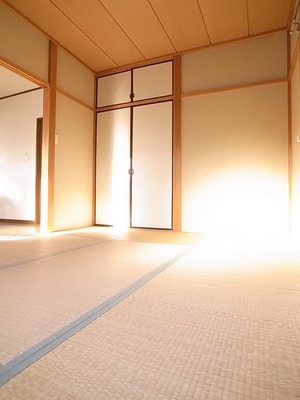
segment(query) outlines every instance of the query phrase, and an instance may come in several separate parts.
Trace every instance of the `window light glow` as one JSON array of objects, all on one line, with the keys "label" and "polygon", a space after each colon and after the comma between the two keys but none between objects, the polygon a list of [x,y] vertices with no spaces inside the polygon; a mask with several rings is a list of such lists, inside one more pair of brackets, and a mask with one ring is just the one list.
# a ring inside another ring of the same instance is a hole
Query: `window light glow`
[{"label": "window light glow", "polygon": [[274,175],[270,172],[261,170],[242,169],[244,170],[231,170],[219,175],[209,177],[201,181],[190,184],[190,189],[184,194],[183,223],[184,230],[198,232],[221,233],[236,233],[283,235],[288,234],[288,185],[287,178]]},{"label": "window light glow", "polygon": [[258,237],[255,235],[227,235],[207,235],[195,246],[191,250],[183,260],[178,263],[179,270],[184,266],[184,270],[192,274],[203,274],[203,277],[214,275],[216,276],[216,285],[218,278],[229,276],[234,277],[230,284],[235,285],[235,281],[239,274],[244,275],[248,283],[252,277],[263,274],[266,275],[270,274],[270,278],[274,279],[274,270],[278,276],[280,280],[280,271],[285,268],[292,267],[293,260],[299,260],[299,254],[292,241],[285,237]]},{"label": "window light glow", "polygon": [[113,215],[113,224],[114,228],[120,230],[128,228],[129,224],[129,177],[128,170],[130,166],[129,163],[129,144],[127,127],[123,127],[121,124],[115,127],[114,141],[112,181],[112,193]]}]

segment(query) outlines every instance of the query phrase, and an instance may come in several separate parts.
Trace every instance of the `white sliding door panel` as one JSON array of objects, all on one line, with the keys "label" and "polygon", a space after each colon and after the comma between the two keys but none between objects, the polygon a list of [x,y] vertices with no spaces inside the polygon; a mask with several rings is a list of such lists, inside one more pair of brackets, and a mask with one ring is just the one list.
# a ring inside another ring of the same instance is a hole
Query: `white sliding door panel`
[{"label": "white sliding door panel", "polygon": [[161,63],[145,67],[137,68],[133,70],[133,83],[134,101],[164,96],[172,94],[172,61],[169,62]]},{"label": "white sliding door panel", "polygon": [[105,106],[124,103],[131,101],[130,97],[131,89],[131,74],[130,70],[125,72],[98,78],[97,99],[97,107]]},{"label": "white sliding door panel", "polygon": [[133,111],[133,165],[134,173],[132,176],[132,227],[138,227],[159,228],[172,229],[172,101],[136,107]]},{"label": "white sliding door panel", "polygon": [[96,183],[96,224],[110,225],[124,227],[129,227],[129,179],[128,170],[130,167],[130,108],[125,108],[97,114],[97,126]]}]

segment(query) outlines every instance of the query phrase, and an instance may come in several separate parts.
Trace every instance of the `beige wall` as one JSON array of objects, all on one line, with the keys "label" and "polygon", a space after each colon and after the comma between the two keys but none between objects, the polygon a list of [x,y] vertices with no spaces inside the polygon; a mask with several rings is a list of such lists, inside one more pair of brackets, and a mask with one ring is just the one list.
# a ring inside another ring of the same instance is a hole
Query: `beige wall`
[{"label": "beige wall", "polygon": [[92,223],[92,194],[93,148],[93,111],[58,93],[57,97],[56,126],[56,131],[58,142],[55,147],[55,175],[54,198],[54,230],[68,229],[77,227],[90,226]]},{"label": "beige wall", "polygon": [[189,54],[182,57],[182,93],[194,92],[201,90],[214,89],[242,84],[246,84],[261,81],[286,77],[287,71],[287,36],[286,32],[283,32],[261,38],[252,39],[247,41],[229,44],[225,46],[217,47],[194,53]]},{"label": "beige wall", "polygon": [[293,235],[296,237],[300,237],[300,144],[296,139],[300,140],[300,118],[299,114],[300,108],[299,73],[300,75],[299,66],[299,58],[294,71],[293,77],[291,82],[292,92],[292,144],[293,164],[292,168],[293,172],[292,176],[293,178],[293,194],[292,199],[293,203],[292,214],[292,225]]},{"label": "beige wall", "polygon": [[0,57],[10,62],[31,75],[40,79],[44,82],[48,82],[48,53],[49,41],[45,36],[28,22],[9,8],[4,3],[0,1]]},{"label": "beige wall", "polygon": [[291,84],[291,99],[292,121],[292,234],[295,239],[299,240],[300,236],[300,142],[297,141],[300,140],[300,72],[299,55],[298,51],[299,47],[299,33],[295,32],[290,36],[291,42],[291,60],[295,59],[295,66],[292,71]]},{"label": "beige wall", "polygon": [[68,53],[59,47],[58,46],[57,69],[57,87],[67,93],[76,98],[90,107],[94,107],[94,73]]},{"label": "beige wall", "polygon": [[93,191],[92,187],[93,171],[93,116],[94,94],[94,73],[58,46],[57,65],[57,92],[56,115],[56,135],[58,142],[55,146],[55,167],[54,190],[54,230],[60,230],[92,225],[92,201]]},{"label": "beige wall", "polygon": [[[59,140],[59,144],[55,146],[54,176],[54,230],[80,227],[92,224],[92,182],[93,166],[92,162],[93,154],[93,119],[94,93],[94,73],[80,62],[58,46],[57,65],[57,79],[56,130]],[[31,78],[39,80],[43,84],[48,82],[49,44],[48,38],[24,19],[0,1],[0,36],[6,40],[0,40],[0,58],[14,67],[25,73]],[[46,204],[43,210],[47,211]]]},{"label": "beige wall", "polygon": [[[275,83],[194,96],[184,98],[182,102],[182,231],[224,233],[288,234],[288,155],[287,132],[288,123],[287,100],[287,82]],[[214,70],[219,87],[240,84],[243,75],[243,83],[247,84],[247,74],[249,74],[249,82],[253,83],[255,76],[258,82],[267,80],[265,63],[269,60],[265,53],[269,53],[272,62],[268,66],[270,79],[286,77],[286,46],[282,42],[286,35],[281,34],[261,39],[222,47],[222,56],[225,64],[221,63],[220,53],[221,49],[208,50],[210,60],[216,59],[221,64],[215,65]],[[213,63],[194,62],[195,91],[202,89],[210,89],[208,82],[215,87],[215,82],[211,77]],[[205,59],[205,51],[183,57],[183,88],[193,92],[190,60],[184,59],[199,56],[199,60]],[[244,46],[243,57],[233,49]],[[222,65],[235,66],[231,74],[230,67],[222,72]],[[252,63],[243,64],[247,55],[252,58]],[[257,53],[255,58],[255,41],[257,45]],[[274,47],[269,48],[271,38]],[[223,74],[223,80],[217,73]]]},{"label": "beige wall", "polygon": [[[182,123],[182,229],[186,231],[241,232],[283,233],[287,232],[288,208],[287,143],[287,86],[284,82],[183,98]],[[93,113],[88,107],[93,106],[93,74],[84,66],[61,49],[58,49],[58,89],[72,96],[73,100],[59,92],[57,96],[57,112],[56,131],[59,141],[55,151],[54,224],[56,230],[89,225],[92,220],[92,161]],[[189,54],[182,56],[182,91],[186,97],[192,92],[221,88],[283,78],[287,76],[286,34],[285,32]],[[6,39],[0,41],[0,57],[44,82],[48,81],[48,38],[0,1],[0,35]],[[299,96],[299,65],[297,65],[293,79],[293,167],[294,229],[300,231],[300,212],[297,208],[300,183],[299,147],[296,138],[300,133],[298,116]],[[294,37],[291,49],[295,48]]]}]

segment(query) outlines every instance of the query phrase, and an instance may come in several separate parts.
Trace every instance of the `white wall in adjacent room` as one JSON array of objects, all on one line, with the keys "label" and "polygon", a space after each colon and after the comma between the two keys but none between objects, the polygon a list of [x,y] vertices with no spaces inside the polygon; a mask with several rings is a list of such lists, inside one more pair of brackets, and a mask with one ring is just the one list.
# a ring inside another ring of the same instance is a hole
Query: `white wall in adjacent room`
[{"label": "white wall in adjacent room", "polygon": [[5,219],[35,221],[35,185],[36,163],[36,124],[37,118],[43,117],[43,90],[40,89],[35,91],[0,100],[0,218]]}]

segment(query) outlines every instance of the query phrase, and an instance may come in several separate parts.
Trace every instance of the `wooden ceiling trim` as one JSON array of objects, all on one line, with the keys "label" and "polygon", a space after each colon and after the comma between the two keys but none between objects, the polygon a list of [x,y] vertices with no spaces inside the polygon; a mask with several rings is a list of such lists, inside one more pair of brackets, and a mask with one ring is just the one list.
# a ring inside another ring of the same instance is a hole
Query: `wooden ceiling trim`
[{"label": "wooden ceiling trim", "polygon": [[297,0],[291,0],[290,5],[289,14],[288,18],[287,27],[290,28],[293,21],[293,19],[295,11],[296,4]]},{"label": "wooden ceiling trim", "polygon": [[262,81],[258,81],[254,82],[221,87],[217,88],[207,89],[200,90],[192,92],[186,92],[181,94],[181,99],[192,97],[196,97],[204,95],[219,93],[230,91],[250,88],[260,86],[278,84],[283,83],[287,83],[287,78],[277,78],[279,79],[274,79]]},{"label": "wooden ceiling trim", "polygon": [[85,0],[83,3],[82,0],[72,0],[72,3],[68,0],[50,0],[63,13],[83,32],[112,60],[118,65],[122,65],[131,61],[140,61],[144,58],[140,51],[134,45],[98,0]]},{"label": "wooden ceiling trim", "polygon": [[132,68],[140,67],[149,65],[154,64],[160,62],[172,60],[174,57],[182,55],[189,54],[214,48],[222,47],[227,45],[254,39],[264,36],[272,35],[280,32],[287,31],[283,28],[284,29],[274,30],[270,32],[265,32],[263,35],[259,34],[255,34],[240,38],[234,39],[229,40],[224,42],[220,42],[213,44],[203,46],[176,52],[172,54],[164,56],[151,58],[144,61],[125,65],[104,70],[100,70],[95,73],[97,77],[108,75],[115,73],[126,71]]},{"label": "wooden ceiling trim", "polygon": [[192,0],[188,2],[184,0],[149,0],[150,3],[162,25],[170,38],[177,52],[187,49],[204,46],[209,44],[209,40],[203,19],[197,0]]},{"label": "wooden ceiling trim", "polygon": [[93,71],[107,71],[139,64],[154,62],[159,59],[201,50],[213,46],[217,46],[289,29],[294,12],[296,0],[180,0],[84,0],[39,0],[38,5],[36,0],[1,0],[26,19],[50,39],[61,46]]},{"label": "wooden ceiling trim", "polygon": [[248,0],[249,20],[249,24],[250,34],[259,33],[265,31],[270,31],[274,29],[282,28],[287,26],[289,17],[291,0]]},{"label": "wooden ceiling trim", "polygon": [[176,56],[182,53],[175,53],[173,54],[165,56],[157,57],[156,57],[139,62],[129,64],[118,67],[105,70],[100,70],[96,73],[96,77],[98,77],[112,74],[130,70],[130,69],[135,68],[142,67],[166,61],[171,61]]},{"label": "wooden ceiling trim", "polygon": [[248,34],[247,7],[247,0],[227,0],[226,2],[217,0],[198,0],[199,4],[206,26],[211,43],[223,42],[224,40],[229,40],[242,37],[246,37]]},{"label": "wooden ceiling trim", "polygon": [[176,51],[165,32],[147,0],[99,0],[114,19],[140,51],[147,59],[173,53]]},{"label": "wooden ceiling trim", "polygon": [[12,72],[17,74],[37,85],[43,88],[48,87],[49,83],[43,80],[40,79],[42,78],[37,77],[26,71],[25,71],[15,64],[14,64],[10,61],[7,60],[2,57],[0,57],[0,67],[4,67]]}]

